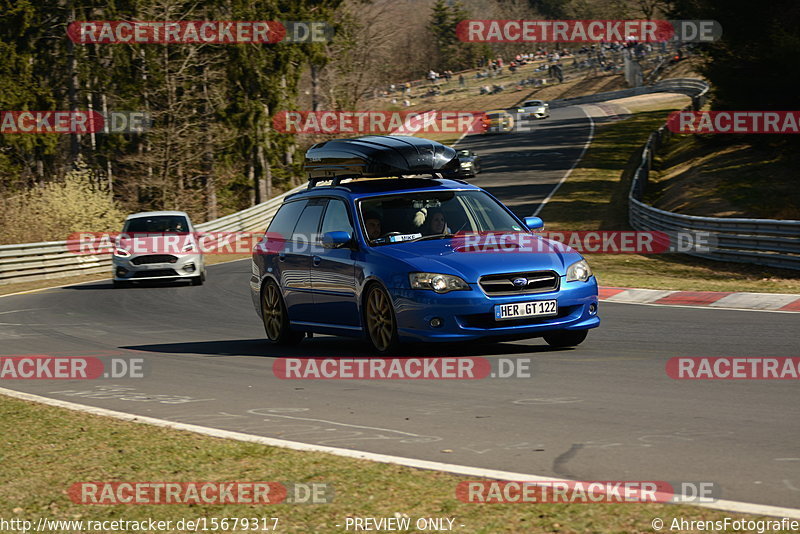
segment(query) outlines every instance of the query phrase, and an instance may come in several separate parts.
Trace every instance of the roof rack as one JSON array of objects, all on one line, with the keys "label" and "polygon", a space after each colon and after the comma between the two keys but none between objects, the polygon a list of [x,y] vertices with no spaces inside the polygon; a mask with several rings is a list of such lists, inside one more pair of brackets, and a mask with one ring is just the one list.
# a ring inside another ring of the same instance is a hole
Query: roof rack
[{"label": "roof rack", "polygon": [[338,186],[343,179],[388,177],[396,177],[401,178],[406,175],[432,174],[443,171],[458,168],[457,150],[437,142],[421,138],[402,136],[366,136],[361,138],[333,140],[313,145],[306,153],[304,168],[308,175],[308,189],[315,187],[319,182],[331,180],[333,187]]}]

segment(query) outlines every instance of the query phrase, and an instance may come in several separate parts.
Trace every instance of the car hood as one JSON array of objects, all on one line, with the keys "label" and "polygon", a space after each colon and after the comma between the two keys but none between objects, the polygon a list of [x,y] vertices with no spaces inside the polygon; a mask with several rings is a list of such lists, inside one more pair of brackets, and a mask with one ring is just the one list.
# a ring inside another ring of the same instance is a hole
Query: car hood
[{"label": "car hood", "polygon": [[375,252],[406,263],[411,271],[434,272],[459,275],[468,283],[477,283],[479,277],[489,274],[509,273],[542,270],[552,270],[561,275],[565,275],[567,266],[581,259],[581,255],[570,248],[539,237],[534,237],[533,241],[536,245],[522,250],[512,247],[500,248],[480,245],[476,252],[475,247],[466,246],[471,242],[456,238],[392,244],[376,247]]}]

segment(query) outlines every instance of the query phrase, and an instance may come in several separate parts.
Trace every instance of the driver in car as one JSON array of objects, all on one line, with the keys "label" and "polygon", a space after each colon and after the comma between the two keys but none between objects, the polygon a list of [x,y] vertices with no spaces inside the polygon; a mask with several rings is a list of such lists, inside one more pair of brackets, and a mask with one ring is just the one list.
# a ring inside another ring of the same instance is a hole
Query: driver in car
[{"label": "driver in car", "polygon": [[367,234],[369,240],[374,240],[380,237],[382,233],[382,226],[380,217],[376,212],[372,211],[368,211],[364,217]]}]

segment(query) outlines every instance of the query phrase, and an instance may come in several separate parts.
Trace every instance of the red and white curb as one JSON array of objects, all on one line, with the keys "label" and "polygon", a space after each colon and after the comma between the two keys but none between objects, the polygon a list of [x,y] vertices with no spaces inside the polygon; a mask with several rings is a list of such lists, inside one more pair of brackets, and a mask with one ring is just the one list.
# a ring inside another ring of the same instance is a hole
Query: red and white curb
[{"label": "red and white curb", "polygon": [[782,294],[739,292],[681,291],[608,287],[601,287],[599,291],[600,300],[608,302],[678,306],[705,307],[729,309],[792,312],[800,312],[800,294]]}]

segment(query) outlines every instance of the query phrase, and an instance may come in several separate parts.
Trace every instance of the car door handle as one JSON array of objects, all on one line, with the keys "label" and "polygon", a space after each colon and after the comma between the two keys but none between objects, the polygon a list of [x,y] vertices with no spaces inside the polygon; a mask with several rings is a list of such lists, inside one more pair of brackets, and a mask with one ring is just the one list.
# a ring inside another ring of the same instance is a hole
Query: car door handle
[{"label": "car door handle", "polygon": [[284,253],[279,253],[278,255],[279,261],[284,262],[286,259],[286,254]]},{"label": "car door handle", "polygon": [[314,266],[319,266],[321,262],[322,259],[318,256],[313,256],[312,261]]}]

